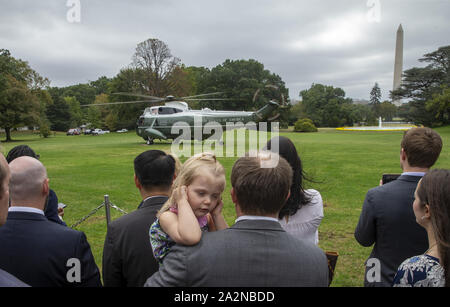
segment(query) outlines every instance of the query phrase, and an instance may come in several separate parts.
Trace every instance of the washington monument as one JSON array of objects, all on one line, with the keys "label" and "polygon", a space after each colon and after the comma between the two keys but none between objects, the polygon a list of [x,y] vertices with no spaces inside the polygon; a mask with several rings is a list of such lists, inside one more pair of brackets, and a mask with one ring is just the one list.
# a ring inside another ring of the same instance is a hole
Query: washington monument
[{"label": "washington monument", "polygon": [[[394,90],[398,89],[401,85],[402,78],[403,62],[403,32],[402,25],[400,24],[397,31],[396,38],[395,60],[394,68],[393,89]],[[397,106],[401,105],[401,100],[394,100],[393,103]]]}]

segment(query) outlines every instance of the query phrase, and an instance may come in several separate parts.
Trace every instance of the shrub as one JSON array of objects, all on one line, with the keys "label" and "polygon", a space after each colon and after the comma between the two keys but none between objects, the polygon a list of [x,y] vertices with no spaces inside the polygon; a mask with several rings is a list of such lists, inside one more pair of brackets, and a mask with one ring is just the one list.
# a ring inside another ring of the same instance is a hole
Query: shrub
[{"label": "shrub", "polygon": [[40,125],[40,131],[39,133],[41,137],[47,138],[49,137],[51,133],[50,126],[47,120],[41,120]]},{"label": "shrub", "polygon": [[313,123],[311,119],[305,118],[301,119],[299,119],[296,123],[295,121],[294,130],[296,132],[317,132],[318,130]]}]

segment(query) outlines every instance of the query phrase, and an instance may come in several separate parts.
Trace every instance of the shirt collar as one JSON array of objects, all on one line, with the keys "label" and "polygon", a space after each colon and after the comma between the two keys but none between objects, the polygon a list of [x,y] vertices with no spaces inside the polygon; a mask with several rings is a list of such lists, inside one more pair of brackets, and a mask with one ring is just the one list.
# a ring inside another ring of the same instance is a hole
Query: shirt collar
[{"label": "shirt collar", "polygon": [[425,174],[425,172],[404,172],[400,175],[415,176],[423,177]]},{"label": "shirt collar", "polygon": [[16,206],[12,206],[14,207],[9,207],[8,212],[22,212],[35,213],[40,214],[44,216],[45,216],[44,211],[36,208],[28,207]]},{"label": "shirt collar", "polygon": [[260,216],[244,215],[245,216],[241,216],[235,220],[235,224],[236,223],[242,220],[263,220],[274,221],[279,223],[279,220],[275,218],[270,217]]},{"label": "shirt collar", "polygon": [[166,195],[156,195],[148,197],[142,201],[145,202],[150,199],[152,198],[159,197],[167,197],[168,199],[168,196]]}]

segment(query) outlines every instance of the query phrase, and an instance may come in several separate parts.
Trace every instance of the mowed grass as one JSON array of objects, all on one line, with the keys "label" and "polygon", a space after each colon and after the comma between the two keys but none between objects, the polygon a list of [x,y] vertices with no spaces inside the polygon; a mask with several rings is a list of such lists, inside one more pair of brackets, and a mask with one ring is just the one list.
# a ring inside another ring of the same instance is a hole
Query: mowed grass
[{"label": "mowed grass", "polygon": [[[402,132],[360,132],[338,131],[334,129],[319,129],[319,133],[296,133],[283,131],[279,134],[289,137],[293,141],[300,155],[306,172],[313,182],[306,182],[306,188],[314,188],[321,192],[324,202],[324,218],[319,229],[319,245],[324,251],[339,251],[339,257],[332,286],[363,286],[364,263],[372,249],[361,247],[355,240],[353,234],[359,217],[366,192],[371,188],[377,186],[383,173],[400,173],[399,154]],[[0,151],[6,154],[13,147],[20,144],[28,144],[41,156],[41,160],[47,168],[51,186],[55,190],[60,202],[67,204],[64,218],[69,227],[102,203],[105,194],[109,195],[111,202],[128,212],[135,210],[141,199],[133,180],[133,159],[142,152],[151,149],[171,150],[171,142],[158,142],[150,146],[145,145],[143,140],[133,132],[123,134],[114,133],[98,136],[70,136],[60,133],[46,139],[30,133],[13,133],[14,142],[1,144]],[[86,234],[98,266],[101,271],[103,246],[106,230],[105,210],[103,208],[76,228]],[[218,158],[226,169],[227,185],[223,196],[225,217],[230,226],[236,218],[233,204],[230,197],[230,177],[233,164],[237,157],[225,157]],[[450,126],[436,129],[443,138],[444,147],[439,159],[434,168],[450,168]],[[122,214],[112,209],[112,219],[118,218]],[[0,134],[0,139],[5,139],[4,134]]]}]

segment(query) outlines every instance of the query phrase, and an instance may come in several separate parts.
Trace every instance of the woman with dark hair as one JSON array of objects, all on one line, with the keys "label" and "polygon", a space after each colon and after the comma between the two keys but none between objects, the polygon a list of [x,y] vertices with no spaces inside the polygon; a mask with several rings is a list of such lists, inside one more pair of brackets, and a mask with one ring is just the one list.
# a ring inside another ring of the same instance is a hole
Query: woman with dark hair
[{"label": "woman with dark hair", "polygon": [[319,241],[318,236],[318,228],[323,217],[323,205],[322,198],[319,192],[313,189],[304,190],[303,185],[303,181],[305,177],[302,166],[302,163],[295,147],[291,140],[287,137],[279,136],[268,141],[265,149],[271,151],[276,152],[290,164],[293,170],[293,179],[290,191],[290,196],[281,210],[279,214],[279,220],[281,225],[288,233],[317,245]]},{"label": "woman with dark hair", "polygon": [[440,170],[436,169],[428,172],[418,183],[415,193],[415,199],[413,203],[413,208],[417,223],[427,231],[429,245],[429,249],[422,255],[415,256],[404,261],[399,267],[393,283],[394,287],[450,287],[450,170]]},{"label": "woman with dark hair", "polygon": [[[59,208],[58,207],[58,199],[54,191],[50,188],[47,204],[45,207],[44,214],[48,220],[62,225],[67,226],[65,222],[61,219],[64,214],[64,210]],[[8,164],[15,159],[22,156],[29,156],[34,158],[38,160],[40,159],[40,155],[36,154],[33,149],[26,145],[18,145],[10,150],[6,158]]]}]

